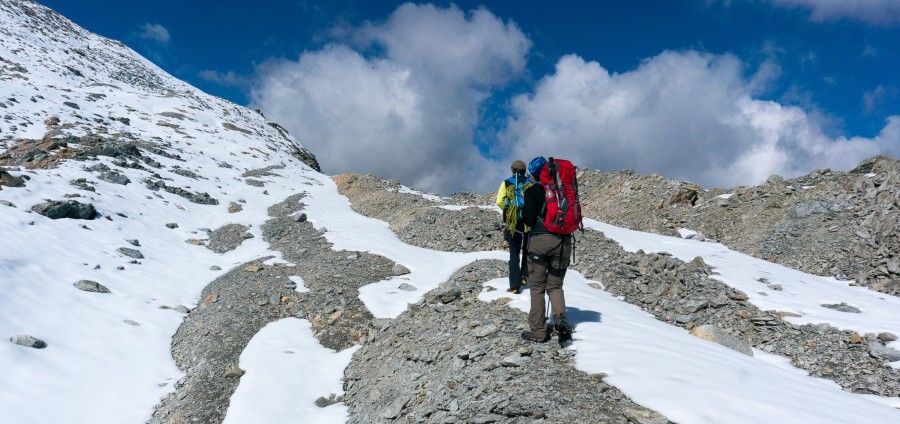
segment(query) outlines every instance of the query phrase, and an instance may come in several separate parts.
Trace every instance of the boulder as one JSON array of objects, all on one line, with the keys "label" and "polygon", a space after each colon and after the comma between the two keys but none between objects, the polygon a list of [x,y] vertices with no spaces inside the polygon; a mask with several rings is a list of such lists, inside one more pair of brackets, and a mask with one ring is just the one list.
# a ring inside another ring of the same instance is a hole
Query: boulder
[{"label": "boulder", "polygon": [[23,179],[12,175],[7,172],[4,169],[0,168],[0,186],[17,187],[22,187],[25,185]]},{"label": "boulder", "polygon": [[92,204],[84,204],[74,200],[71,200],[63,202],[55,200],[33,206],[31,210],[52,219],[61,219],[66,218],[73,219],[92,220],[96,218],[97,213]]},{"label": "boulder", "polygon": [[18,334],[10,337],[10,341],[15,344],[22,346],[29,347],[37,349],[42,349],[47,347],[47,343],[39,339],[29,335],[23,334]]},{"label": "boulder", "polygon": [[80,290],[89,292],[104,293],[111,293],[111,291],[106,287],[94,281],[88,280],[81,280],[73,284],[73,285]]},{"label": "boulder", "polygon": [[142,253],[139,250],[135,249],[127,248],[123,247],[117,249],[118,252],[126,256],[136,259],[143,259],[144,257]]}]

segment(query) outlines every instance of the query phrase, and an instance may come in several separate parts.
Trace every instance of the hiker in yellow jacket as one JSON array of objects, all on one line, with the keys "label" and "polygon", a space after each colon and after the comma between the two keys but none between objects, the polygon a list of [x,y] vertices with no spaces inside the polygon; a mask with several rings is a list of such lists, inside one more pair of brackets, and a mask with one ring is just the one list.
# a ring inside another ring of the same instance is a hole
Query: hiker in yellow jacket
[{"label": "hiker in yellow jacket", "polygon": [[515,160],[511,166],[512,176],[502,181],[498,190],[496,203],[503,213],[505,225],[504,232],[504,238],[508,244],[510,253],[509,264],[509,291],[517,295],[527,283],[527,229],[522,220],[522,212],[524,205],[523,191],[532,184],[526,176],[526,164],[520,160]]}]

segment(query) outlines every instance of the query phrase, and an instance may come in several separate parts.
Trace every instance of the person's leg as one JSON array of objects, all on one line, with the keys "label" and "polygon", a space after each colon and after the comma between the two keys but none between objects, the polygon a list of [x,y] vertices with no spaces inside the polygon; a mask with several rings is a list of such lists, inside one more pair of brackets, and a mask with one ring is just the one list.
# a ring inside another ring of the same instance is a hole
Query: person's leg
[{"label": "person's leg", "polygon": [[510,277],[510,288],[517,290],[521,289],[521,277],[523,274],[523,269],[527,269],[527,262],[526,257],[522,256],[520,262],[520,253],[524,244],[524,238],[523,234],[518,232],[513,235],[510,245],[510,261],[509,265]]},{"label": "person's leg", "polygon": [[556,248],[550,250],[549,255],[551,256],[547,273],[547,278],[546,289],[550,298],[552,315],[556,316],[561,314],[565,314],[566,310],[563,286],[564,277],[570,261],[571,256],[572,242],[571,238],[557,239],[560,244],[554,247]]},{"label": "person's leg", "polygon": [[509,277],[509,289],[518,289],[520,283],[519,279],[520,271],[519,258],[518,254],[521,244],[521,238],[517,239],[518,233],[511,236],[506,232],[504,232],[504,238],[509,247],[508,273]]},{"label": "person's leg", "polygon": [[533,336],[541,338],[545,337],[546,333],[546,319],[545,296],[548,273],[548,263],[545,256],[555,243],[556,238],[548,235],[530,236],[529,245],[529,254],[527,259],[531,302],[530,311],[528,317],[529,328]]}]

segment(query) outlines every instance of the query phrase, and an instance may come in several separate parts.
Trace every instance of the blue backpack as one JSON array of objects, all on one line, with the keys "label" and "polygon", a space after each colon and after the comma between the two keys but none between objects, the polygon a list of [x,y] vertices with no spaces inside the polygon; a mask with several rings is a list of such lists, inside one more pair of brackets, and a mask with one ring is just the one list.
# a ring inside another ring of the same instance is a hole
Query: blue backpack
[{"label": "blue backpack", "polygon": [[[506,188],[505,209],[505,217],[506,227],[509,234],[514,234],[518,221],[522,219],[522,211],[524,207],[524,199],[523,192],[533,184],[523,175],[514,175],[506,180],[507,184]],[[524,232],[528,232],[527,227]]]}]

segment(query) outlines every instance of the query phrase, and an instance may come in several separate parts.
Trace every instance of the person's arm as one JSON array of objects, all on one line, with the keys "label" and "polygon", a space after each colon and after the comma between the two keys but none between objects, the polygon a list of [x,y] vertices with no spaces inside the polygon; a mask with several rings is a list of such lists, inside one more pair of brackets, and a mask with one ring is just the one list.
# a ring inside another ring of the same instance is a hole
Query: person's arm
[{"label": "person's arm", "polygon": [[500,182],[500,186],[497,193],[496,204],[501,210],[505,212],[506,202],[506,180]]},{"label": "person's arm", "polygon": [[544,201],[543,187],[538,183],[527,188],[523,194],[524,198],[523,219],[526,226],[533,228],[537,222],[539,213]]}]

